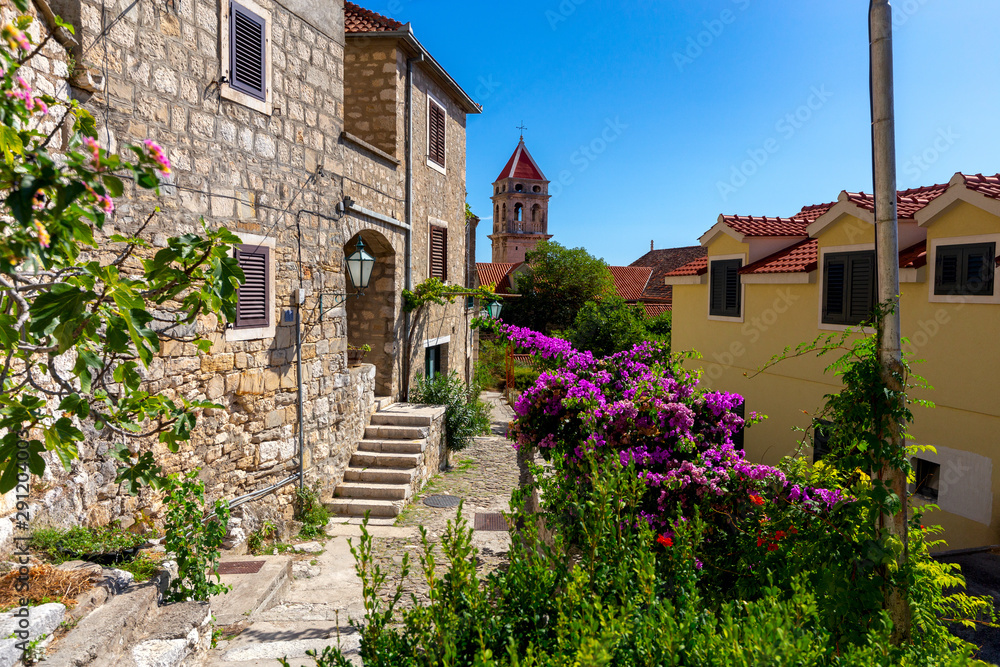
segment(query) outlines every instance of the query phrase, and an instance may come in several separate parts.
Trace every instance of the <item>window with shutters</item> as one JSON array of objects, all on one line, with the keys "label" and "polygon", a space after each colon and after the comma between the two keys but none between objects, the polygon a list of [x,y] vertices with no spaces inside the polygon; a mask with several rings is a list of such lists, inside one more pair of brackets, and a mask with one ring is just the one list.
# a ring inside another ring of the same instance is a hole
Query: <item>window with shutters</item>
[{"label": "window with shutters", "polygon": [[996,242],[968,244],[936,246],[934,291],[935,295],[993,296],[996,259]]},{"label": "window with shutters", "polygon": [[428,165],[443,172],[446,167],[446,113],[443,106],[428,96]]},{"label": "window with shutters", "polygon": [[237,307],[236,320],[233,326],[237,329],[266,328],[271,326],[271,305],[273,301],[271,267],[271,248],[261,245],[241,245],[236,248],[235,256],[244,274],[244,282],[237,291]]},{"label": "window with shutters", "polygon": [[448,253],[447,240],[447,228],[442,227],[435,225],[431,225],[429,239],[429,277],[435,277],[446,283],[448,277],[447,266]]},{"label": "window with shutters", "polygon": [[874,250],[851,252],[829,253],[824,255],[823,280],[822,322],[826,324],[848,326],[856,326],[871,318],[876,300],[876,263]]},{"label": "window with shutters", "polygon": [[226,80],[220,89],[223,98],[245,105],[267,114],[271,114],[271,97],[270,64],[271,60],[270,27],[270,13],[251,0],[225,0],[221,3],[222,41],[222,70]]},{"label": "window with shutters", "polygon": [[740,318],[742,314],[741,306],[742,294],[742,288],[739,273],[743,263],[741,259],[727,259],[710,261],[710,296],[709,315],[715,317]]}]

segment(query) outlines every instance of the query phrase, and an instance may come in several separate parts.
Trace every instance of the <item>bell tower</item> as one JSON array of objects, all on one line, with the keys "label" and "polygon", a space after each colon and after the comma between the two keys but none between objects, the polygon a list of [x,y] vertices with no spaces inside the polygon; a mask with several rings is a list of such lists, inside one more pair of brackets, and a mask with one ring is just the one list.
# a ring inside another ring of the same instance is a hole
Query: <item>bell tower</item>
[{"label": "bell tower", "polygon": [[526,148],[522,135],[519,144],[498,178],[494,183],[494,195],[492,199],[494,207],[493,232],[489,237],[492,242],[492,262],[497,263],[524,263],[526,253],[534,249],[540,241],[553,238],[548,233],[548,223],[549,183]]}]

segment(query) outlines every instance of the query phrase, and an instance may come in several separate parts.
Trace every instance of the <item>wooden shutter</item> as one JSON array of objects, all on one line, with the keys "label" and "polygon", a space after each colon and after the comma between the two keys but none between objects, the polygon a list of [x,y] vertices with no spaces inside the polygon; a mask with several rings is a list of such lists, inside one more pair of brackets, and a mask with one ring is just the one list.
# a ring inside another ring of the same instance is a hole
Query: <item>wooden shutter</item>
[{"label": "wooden shutter", "polygon": [[230,52],[230,68],[229,85],[234,89],[262,100],[266,100],[266,30],[265,19],[233,1],[230,6],[230,30],[229,34]]},{"label": "wooden shutter", "polygon": [[429,137],[428,156],[430,160],[442,167],[446,166],[446,116],[443,108],[432,100],[429,103]]},{"label": "wooden shutter", "polygon": [[270,247],[243,245],[236,248],[236,257],[245,277],[244,283],[237,291],[237,314],[235,328],[254,328],[270,326],[269,292],[270,288]]},{"label": "wooden shutter", "polygon": [[741,294],[739,272],[743,261],[737,260],[723,260],[711,262],[710,287],[710,315],[725,317],[739,317],[741,313]]},{"label": "wooden shutter", "polygon": [[431,225],[430,230],[429,255],[430,267],[430,277],[435,277],[443,281],[447,281],[447,229],[445,228]]},{"label": "wooden shutter", "polygon": [[957,295],[990,296],[994,294],[994,279],[996,243],[983,243],[941,246],[936,249],[935,295]]},{"label": "wooden shutter", "polygon": [[875,256],[873,250],[849,253],[826,254],[824,268],[823,322],[828,324],[847,325],[857,325],[869,319],[873,313],[876,296]]}]

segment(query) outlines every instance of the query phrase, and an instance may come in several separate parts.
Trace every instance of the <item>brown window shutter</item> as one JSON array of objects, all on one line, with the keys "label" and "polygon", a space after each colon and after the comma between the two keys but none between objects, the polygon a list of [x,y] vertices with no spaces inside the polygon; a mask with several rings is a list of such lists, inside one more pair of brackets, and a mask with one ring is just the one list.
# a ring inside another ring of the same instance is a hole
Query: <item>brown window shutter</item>
[{"label": "brown window shutter", "polygon": [[237,312],[235,328],[253,328],[270,326],[269,298],[270,282],[270,247],[243,245],[236,248],[236,258],[245,276],[244,284],[237,290]]},{"label": "brown window shutter", "polygon": [[433,101],[430,101],[429,126],[429,140],[428,155],[429,159],[442,167],[445,167],[446,149],[445,133],[446,129],[445,114],[443,108]]},{"label": "brown window shutter", "polygon": [[429,258],[430,256],[430,277],[435,277],[443,281],[447,281],[447,229],[441,227],[431,226],[430,231]]},{"label": "brown window shutter", "polygon": [[236,2],[231,2],[230,9],[229,41],[230,45],[230,69],[229,84],[233,89],[243,92],[261,100],[266,100],[266,20]]}]

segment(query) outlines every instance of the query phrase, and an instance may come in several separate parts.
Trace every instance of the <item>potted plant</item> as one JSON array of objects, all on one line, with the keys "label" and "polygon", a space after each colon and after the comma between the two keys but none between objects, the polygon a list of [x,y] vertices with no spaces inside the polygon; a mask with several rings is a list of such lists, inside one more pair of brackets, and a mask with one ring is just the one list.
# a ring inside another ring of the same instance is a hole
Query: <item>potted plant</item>
[{"label": "potted plant", "polygon": [[367,344],[357,347],[349,344],[347,347],[348,353],[348,362],[349,366],[356,366],[362,364],[367,353],[371,351],[371,346]]}]

